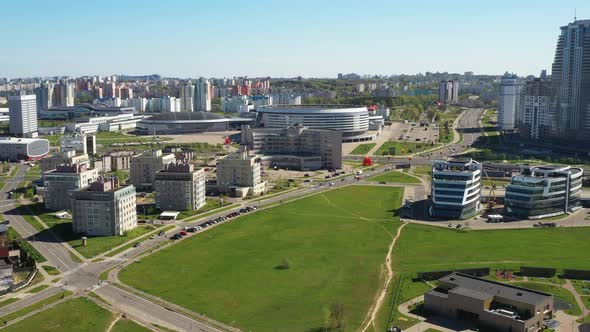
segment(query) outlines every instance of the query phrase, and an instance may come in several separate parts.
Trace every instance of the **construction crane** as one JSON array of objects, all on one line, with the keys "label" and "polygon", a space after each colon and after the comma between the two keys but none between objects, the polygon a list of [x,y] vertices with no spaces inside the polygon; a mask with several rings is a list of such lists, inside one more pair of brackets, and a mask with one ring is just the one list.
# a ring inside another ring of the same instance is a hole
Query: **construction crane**
[{"label": "construction crane", "polygon": [[495,185],[491,177],[489,177],[487,173],[483,167],[482,168],[483,172],[486,178],[489,180],[490,184],[490,190],[488,196],[487,202],[486,213],[488,213],[492,211],[496,204],[496,200]]}]

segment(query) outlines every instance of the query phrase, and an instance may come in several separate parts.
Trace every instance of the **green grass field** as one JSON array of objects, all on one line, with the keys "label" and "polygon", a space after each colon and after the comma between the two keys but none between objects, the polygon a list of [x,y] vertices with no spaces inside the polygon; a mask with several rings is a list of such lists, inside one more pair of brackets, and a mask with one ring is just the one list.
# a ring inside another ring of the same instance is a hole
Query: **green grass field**
[{"label": "green grass field", "polygon": [[375,153],[375,155],[406,155],[420,152],[425,150],[434,148],[440,146],[441,144],[418,143],[410,142],[406,142],[390,141],[382,144],[379,148]]},{"label": "green grass field", "polygon": [[[47,298],[32,305],[19,310],[4,316],[0,317],[0,321],[10,321],[22,316],[39,309],[49,304],[56,302],[65,297],[71,295],[71,292],[67,291],[63,291]],[[30,331],[34,331],[36,329],[31,329]],[[21,330],[24,331],[28,331],[30,330]],[[13,331],[19,331],[18,329]],[[31,320],[28,319],[24,321]],[[19,324],[15,324],[15,326]]]},{"label": "green grass field", "polygon": [[[137,238],[152,231],[156,230],[155,226],[148,225],[144,226],[139,226],[122,236],[112,236],[92,237],[88,237],[87,242],[87,246],[82,246],[82,241],[77,234],[75,238],[67,241],[72,247],[86,258],[90,258],[100,254],[120,245],[126,242]],[[72,225],[66,225],[70,227]]]},{"label": "green grass field", "polygon": [[352,331],[359,327],[382,281],[380,273],[388,247],[399,224],[393,214],[400,205],[403,192],[401,188],[362,186],[351,186],[316,195],[244,216],[191,238],[147,257],[123,270],[119,275],[120,280],[134,287],[244,330],[267,331],[300,331],[323,330],[327,325],[331,307],[336,304],[343,305],[345,331]]},{"label": "green grass field", "polygon": [[147,332],[151,331],[151,330],[128,319],[124,319],[122,318],[117,321],[111,330],[111,332]]},{"label": "green grass field", "polygon": [[360,144],[352,150],[351,154],[354,155],[365,155],[372,149],[376,146],[376,143],[366,143],[364,144]]},{"label": "green grass field", "polygon": [[400,183],[417,184],[421,184],[420,180],[413,176],[404,173],[399,171],[392,171],[386,173],[374,176],[368,179],[369,181],[378,182],[391,182]]},{"label": "green grass field", "polygon": [[75,298],[59,304],[54,307],[38,313],[30,317],[4,329],[4,331],[73,331],[83,332],[86,331],[91,332],[106,331],[113,318],[113,314],[107,310],[102,308],[85,298]]},{"label": "green grass field", "polygon": [[590,236],[590,228],[567,228],[477,231],[463,231],[413,224],[405,227],[393,253],[394,270],[408,272],[443,270],[457,268],[480,267],[506,267],[517,268],[522,265],[561,268],[590,269],[590,262],[587,258],[587,253],[590,249],[590,244],[587,240]]}]

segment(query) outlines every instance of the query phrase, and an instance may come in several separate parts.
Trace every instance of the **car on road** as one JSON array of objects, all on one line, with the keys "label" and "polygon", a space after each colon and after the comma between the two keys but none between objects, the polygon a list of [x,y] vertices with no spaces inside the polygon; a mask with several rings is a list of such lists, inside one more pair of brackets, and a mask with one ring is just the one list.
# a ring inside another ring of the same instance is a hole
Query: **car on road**
[{"label": "car on road", "polygon": [[140,242],[138,242],[134,244],[133,247],[136,248],[140,246]]},{"label": "car on road", "polygon": [[378,183],[380,184],[385,184],[388,182],[382,181],[380,182]]},{"label": "car on road", "polygon": [[158,234],[158,236],[162,236],[166,233],[164,231],[160,231]]},{"label": "car on road", "polygon": [[456,229],[460,229],[464,227],[463,226],[462,224],[458,224],[456,227]]},{"label": "car on road", "polygon": [[155,234],[151,236],[150,239],[152,239],[152,240],[158,237],[159,236]]},{"label": "car on road", "polygon": [[449,229],[450,228],[453,228],[455,226],[452,224],[448,224]]}]

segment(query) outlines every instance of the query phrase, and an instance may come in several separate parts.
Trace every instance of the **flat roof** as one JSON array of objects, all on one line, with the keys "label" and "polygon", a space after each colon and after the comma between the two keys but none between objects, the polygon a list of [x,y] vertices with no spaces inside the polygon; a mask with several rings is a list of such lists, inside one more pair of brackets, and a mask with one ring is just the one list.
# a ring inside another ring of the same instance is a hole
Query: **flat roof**
[{"label": "flat roof", "polygon": [[35,138],[24,138],[6,137],[0,137],[0,144],[6,144],[25,143],[31,143],[39,141],[45,141],[49,141],[45,139]]},{"label": "flat roof", "polygon": [[160,215],[160,217],[169,217],[176,218],[179,214],[181,212],[175,211],[163,211]]},{"label": "flat roof", "polygon": [[518,302],[535,305],[544,301],[553,295],[546,293],[537,291],[484,279],[456,272],[439,279],[439,281],[457,286],[448,292],[458,293],[467,296],[481,299],[485,294]]}]

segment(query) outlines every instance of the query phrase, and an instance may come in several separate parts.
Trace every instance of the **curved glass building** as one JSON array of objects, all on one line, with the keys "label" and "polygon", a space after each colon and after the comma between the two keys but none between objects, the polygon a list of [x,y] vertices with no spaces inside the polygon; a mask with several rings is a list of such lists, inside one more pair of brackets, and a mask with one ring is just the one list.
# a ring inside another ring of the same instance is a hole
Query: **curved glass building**
[{"label": "curved glass building", "polygon": [[429,210],[430,215],[437,218],[454,219],[467,219],[476,215],[480,209],[481,183],[482,165],[476,161],[469,158],[457,158],[446,161],[434,161],[432,168],[431,199]]},{"label": "curved glass building", "polygon": [[580,200],[582,184],[583,169],[575,167],[554,165],[544,166],[528,167],[522,170],[520,175],[513,176],[510,184],[506,186],[505,203],[505,210],[507,214],[518,217],[531,219],[548,217],[574,211],[581,206]]}]

